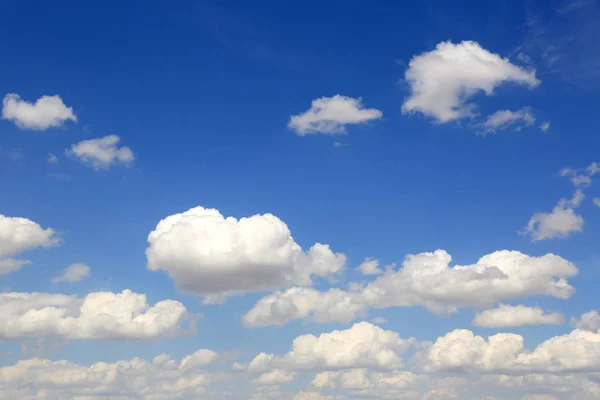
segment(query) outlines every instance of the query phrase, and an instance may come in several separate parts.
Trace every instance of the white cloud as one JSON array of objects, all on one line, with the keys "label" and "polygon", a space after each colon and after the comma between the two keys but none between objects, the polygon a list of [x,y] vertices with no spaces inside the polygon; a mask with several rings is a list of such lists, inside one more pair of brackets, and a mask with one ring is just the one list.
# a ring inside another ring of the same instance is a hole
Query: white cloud
[{"label": "white cloud", "polygon": [[296,373],[292,372],[285,371],[280,369],[274,369],[274,370],[261,374],[258,378],[253,381],[254,384],[265,385],[274,385],[285,384],[293,381],[296,377]]},{"label": "white cloud", "polygon": [[0,275],[6,274],[18,270],[22,266],[30,263],[29,261],[10,258],[19,255],[24,252],[32,250],[39,247],[51,247],[59,244],[61,240],[52,228],[43,228],[37,223],[26,218],[14,217],[8,217],[0,214]]},{"label": "white cloud", "polygon": [[504,110],[500,110],[492,114],[483,122],[479,126],[483,129],[483,133],[492,133],[498,130],[504,130],[514,125],[518,125],[516,129],[519,130],[525,126],[530,126],[534,124],[536,120],[532,113],[530,108],[526,107],[516,111]]},{"label": "white cloud", "polygon": [[298,336],[293,342],[291,350],[283,356],[261,353],[254,358],[247,367],[250,373],[259,373],[276,369],[293,370],[322,369],[338,369],[360,367],[370,367],[386,369],[397,368],[403,365],[401,356],[406,350],[417,343],[414,338],[402,339],[398,333],[383,329],[367,322],[360,322],[345,330],[337,330],[316,336],[310,334]]},{"label": "white cloud", "polygon": [[575,208],[579,207],[584,197],[583,192],[578,188],[572,199],[561,199],[550,213],[538,212],[533,215],[522,233],[531,235],[533,241],[536,241],[555,238],[566,238],[573,232],[578,232],[582,231],[584,222],[583,217],[575,212]]},{"label": "white cloud", "polygon": [[96,170],[109,168],[112,165],[119,165],[117,164],[128,165],[134,161],[134,155],[131,149],[125,146],[117,147],[120,140],[119,136],[115,135],[110,135],[100,138],[85,140],[71,146],[71,149],[67,149],[64,153],[77,157],[80,161]]},{"label": "white cloud", "polygon": [[180,302],[172,300],[161,301],[152,306],[148,304],[145,295],[126,290],[121,293],[103,292],[89,293],[84,299],[60,294],[34,293],[0,293],[0,313],[3,317],[0,321],[0,338],[45,337],[56,337],[68,339],[147,339],[163,336],[177,335],[185,333],[182,324],[189,316],[184,306]]},{"label": "white cloud", "polygon": [[[165,354],[159,355],[151,362],[138,358],[110,363],[98,362],[89,366],[80,365],[65,360],[55,361],[37,358],[19,361],[13,365],[7,365],[0,368],[0,399],[16,398],[27,400],[41,399],[48,400],[93,400],[97,399],[116,400],[161,400],[201,398],[211,381],[217,378],[200,368],[217,359],[219,354],[210,350],[200,350],[178,362]],[[199,356],[205,360],[192,366],[183,362],[190,357],[193,358]]]},{"label": "white cloud", "polygon": [[364,275],[378,275],[384,273],[382,272],[384,271],[379,268],[379,261],[376,259],[367,257],[364,260],[357,268]]},{"label": "white cloud", "polygon": [[195,207],[183,213],[172,215],[160,221],[148,237],[149,246],[146,251],[149,270],[166,270],[181,291],[206,296],[225,296],[244,292],[279,289],[294,285],[311,286],[313,277],[326,277],[342,272],[347,259],[343,254],[331,252],[328,245],[317,243],[305,252],[294,240],[287,225],[273,214],[256,215],[245,218],[224,217],[218,210]]},{"label": "white cloud", "polygon": [[549,121],[547,121],[540,124],[540,129],[544,132],[548,132],[550,128],[551,124]]},{"label": "white cloud", "polygon": [[575,330],[566,335],[553,337],[543,342],[532,351],[527,350],[524,346],[524,340],[522,336],[514,334],[496,334],[489,337],[487,341],[482,337],[474,335],[471,331],[458,329],[439,338],[428,348],[416,357],[422,364],[423,369],[427,372],[456,371],[487,373],[540,373],[593,372],[600,372],[600,334],[579,330]]},{"label": "white cloud", "polygon": [[585,313],[579,318],[571,317],[571,324],[575,326],[578,329],[590,331],[595,332],[600,332],[600,314],[596,310],[592,310],[586,313]]},{"label": "white cloud", "polygon": [[251,327],[274,325],[282,325],[292,320],[306,318],[318,322],[336,321],[347,322],[366,313],[371,308],[408,307],[419,305],[437,313],[453,312],[462,307],[487,307],[506,299],[512,299],[537,295],[544,295],[562,299],[570,298],[575,290],[566,280],[579,272],[576,266],[563,258],[552,254],[534,257],[515,251],[502,250],[484,256],[472,265],[458,265],[450,267],[451,257],[444,249],[433,252],[407,256],[401,268],[397,270],[388,269],[385,273],[366,285],[350,284],[350,290],[331,289],[325,293],[309,288],[292,288],[263,297],[241,320],[245,325]]},{"label": "white cloud", "polygon": [[49,164],[54,164],[58,163],[58,159],[57,156],[51,153],[49,153],[47,160]]},{"label": "white cloud", "polygon": [[474,326],[493,328],[497,328],[514,327],[536,325],[558,325],[564,323],[564,316],[560,313],[545,313],[543,309],[539,307],[529,307],[522,305],[513,306],[501,304],[497,308],[484,310],[476,315],[473,321]]},{"label": "white cloud", "polygon": [[76,122],[77,118],[73,112],[72,108],[65,105],[60,96],[56,95],[52,96],[42,96],[34,103],[32,103],[22,100],[18,94],[7,94],[3,100],[2,119],[12,121],[21,129],[44,130],[53,127],[59,127],[69,120]]},{"label": "white cloud", "polygon": [[599,173],[600,173],[600,164],[593,162],[586,168],[586,172],[591,176],[593,176]]},{"label": "white cloud", "polygon": [[600,198],[595,198],[594,197],[593,202],[596,206],[600,207]]},{"label": "white cloud", "polygon": [[90,272],[90,267],[82,263],[76,263],[70,265],[65,269],[61,275],[53,278],[52,281],[53,283],[68,282],[72,282],[79,281],[89,276]]},{"label": "white cloud", "polygon": [[526,70],[518,66],[511,64],[509,60],[482,48],[478,43],[470,41],[464,41],[458,44],[454,44],[448,41],[439,43],[434,50],[413,57],[405,74],[405,78],[411,89],[411,93],[402,106],[402,113],[420,112],[427,116],[434,118],[438,123],[443,123],[474,115],[475,104],[467,102],[471,97],[481,91],[491,96],[495,88],[506,82],[513,82],[531,87],[537,86],[540,82],[535,75],[535,70]]},{"label": "white cloud", "polygon": [[364,368],[358,368],[339,371],[326,371],[318,373],[312,381],[312,385],[317,388],[346,389],[353,395],[360,398],[389,399],[417,398],[430,399],[427,395],[423,396],[417,385],[421,383],[425,383],[423,377],[408,371],[378,372],[374,372]]},{"label": "white cloud", "polygon": [[294,130],[298,135],[303,136],[316,133],[327,134],[341,134],[346,133],[346,125],[365,123],[382,117],[382,112],[376,109],[367,109],[363,107],[362,98],[353,98],[340,95],[336,95],[332,97],[323,97],[313,100],[310,109],[301,114],[292,116],[289,121],[288,128]]}]

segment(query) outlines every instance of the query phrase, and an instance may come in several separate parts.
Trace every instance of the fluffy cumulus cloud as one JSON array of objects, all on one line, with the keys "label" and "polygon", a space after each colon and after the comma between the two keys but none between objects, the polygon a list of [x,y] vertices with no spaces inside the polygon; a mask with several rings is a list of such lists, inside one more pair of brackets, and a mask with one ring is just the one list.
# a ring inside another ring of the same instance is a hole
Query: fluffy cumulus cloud
[{"label": "fluffy cumulus cloud", "polygon": [[73,112],[72,108],[65,105],[60,96],[56,95],[52,96],[41,96],[34,104],[21,99],[18,94],[7,94],[3,100],[2,119],[12,121],[21,129],[44,130],[53,127],[59,127],[69,120],[76,122],[77,118]]},{"label": "fluffy cumulus cloud", "polygon": [[600,332],[600,314],[596,310],[592,310],[585,313],[579,318],[572,317],[571,322],[572,325],[579,329],[584,330],[595,332]]},{"label": "fluffy cumulus cloud", "polygon": [[492,133],[500,130],[504,130],[512,126],[516,126],[516,130],[520,130],[524,127],[530,126],[534,124],[536,120],[532,113],[531,108],[526,107],[516,111],[504,110],[498,111],[489,116],[485,121],[480,124],[480,127],[483,131],[483,133]]},{"label": "fluffy cumulus cloud", "polygon": [[89,276],[91,271],[90,267],[85,264],[81,263],[70,264],[67,268],[66,267],[60,275],[53,278],[52,281],[53,283],[68,282],[72,282],[79,281]]},{"label": "fluffy cumulus cloud", "polygon": [[376,109],[370,109],[364,108],[361,98],[353,98],[340,95],[336,95],[332,97],[323,97],[312,101],[311,108],[303,113],[291,117],[287,127],[291,129],[301,136],[309,134],[341,134],[346,133],[346,126],[352,124],[362,124],[382,117],[382,112]]},{"label": "fluffy cumulus cloud", "polygon": [[19,361],[15,364],[0,367],[0,399],[47,400],[91,400],[95,399],[128,400],[138,399],[143,400],[200,399],[215,376],[203,367],[215,361],[219,354],[210,350],[202,349],[178,361],[165,354],[159,355],[151,362],[138,358],[110,363],[98,362],[89,366],[76,364],[65,360],[55,361],[37,358]]},{"label": "fluffy cumulus cloud", "polygon": [[551,212],[537,212],[532,216],[524,230],[523,233],[531,236],[532,240],[536,241],[555,238],[565,238],[574,232],[579,232],[583,230],[584,221],[582,216],[576,213],[575,209],[580,206],[584,198],[583,192],[578,188],[574,195],[571,199],[561,199]]},{"label": "fluffy cumulus cloud", "polygon": [[483,337],[474,335],[471,331],[459,329],[451,332],[440,338],[419,356],[423,369],[428,372],[451,371],[463,371],[485,373],[562,373],[587,371],[592,372],[600,372],[600,334],[581,330],[575,330],[568,334],[551,338],[543,342],[532,351],[525,348],[523,336],[513,334],[497,334],[490,336],[487,340]]},{"label": "fluffy cumulus cloud", "polygon": [[541,307],[529,307],[522,305],[515,306],[500,304],[497,308],[489,309],[483,311],[477,314],[473,320],[473,324],[480,327],[497,328],[514,327],[534,325],[561,325],[564,321],[564,316],[560,313],[546,313]]},{"label": "fluffy cumulus cloud", "polygon": [[358,266],[358,270],[364,275],[378,275],[384,272],[379,268],[379,262],[377,259],[371,258],[365,258],[363,262]]},{"label": "fluffy cumulus cloud", "polygon": [[0,214],[0,275],[6,274],[19,269],[24,265],[29,264],[30,261],[12,258],[24,252],[40,247],[50,247],[60,244],[60,239],[55,230],[51,228],[43,228],[37,223],[26,218],[14,217],[10,217]]},{"label": "fluffy cumulus cloud", "polygon": [[192,319],[181,302],[170,300],[161,301],[152,306],[149,305],[145,295],[126,290],[121,293],[103,292],[89,293],[84,299],[60,294],[34,293],[0,293],[0,312],[3,317],[0,321],[0,338],[11,339],[26,337],[55,337],[69,339],[148,339],[163,336],[181,335],[187,332],[182,325],[186,319]]},{"label": "fluffy cumulus cloud", "polygon": [[338,330],[316,336],[310,334],[297,337],[293,342],[290,351],[283,356],[261,353],[254,358],[246,368],[250,373],[261,373],[278,369],[290,370],[331,369],[338,369],[358,367],[369,367],[387,369],[401,367],[403,363],[401,355],[409,348],[417,343],[414,338],[404,339],[398,333],[383,329],[367,322],[360,322],[345,330]]},{"label": "fluffy cumulus cloud", "polygon": [[206,296],[224,296],[244,292],[279,289],[295,285],[310,286],[314,277],[327,277],[341,272],[346,264],[346,255],[332,252],[328,245],[317,243],[305,251],[295,242],[287,225],[273,214],[256,215],[244,218],[224,217],[218,210],[196,207],[183,213],[172,215],[160,221],[148,237],[149,246],[146,251],[149,269],[166,271],[181,291]]},{"label": "fluffy cumulus cloud", "polygon": [[508,82],[534,87],[540,83],[535,74],[535,70],[528,70],[513,64],[507,59],[488,51],[475,42],[469,41],[464,41],[457,44],[450,42],[440,42],[435,49],[413,57],[405,74],[405,79],[409,86],[411,93],[402,106],[403,113],[420,112],[438,122],[443,123],[474,115],[475,104],[467,102],[471,97],[479,92],[491,95],[496,87]]},{"label": "fluffy cumulus cloud", "polygon": [[281,325],[295,319],[307,318],[317,322],[335,321],[346,322],[364,314],[371,308],[423,306],[436,313],[454,312],[461,307],[485,307],[493,305],[502,300],[539,295],[544,295],[562,299],[568,299],[576,290],[568,283],[568,278],[576,275],[579,271],[575,265],[559,256],[551,254],[535,257],[515,251],[499,251],[483,256],[475,264],[450,266],[451,256],[444,250],[407,256],[399,270],[390,269],[369,284],[351,284],[349,290],[331,289],[325,293],[309,288],[292,288],[263,297],[242,319],[247,326]]},{"label": "fluffy cumulus cloud", "polygon": [[66,154],[77,158],[83,163],[97,170],[102,169],[106,169],[113,165],[130,165],[134,160],[134,155],[131,149],[126,146],[119,147],[120,137],[116,135],[110,135],[100,138],[85,140],[75,144],[65,151]]}]

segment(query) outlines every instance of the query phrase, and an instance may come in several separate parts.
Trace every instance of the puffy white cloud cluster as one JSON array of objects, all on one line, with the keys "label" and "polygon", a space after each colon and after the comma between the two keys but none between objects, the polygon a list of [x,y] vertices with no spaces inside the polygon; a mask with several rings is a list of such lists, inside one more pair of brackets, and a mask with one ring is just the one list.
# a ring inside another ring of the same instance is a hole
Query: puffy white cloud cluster
[{"label": "puffy white cloud cluster", "polygon": [[135,158],[134,154],[130,148],[126,146],[119,147],[120,137],[116,135],[108,135],[104,137],[86,140],[80,142],[72,145],[71,148],[65,151],[66,154],[77,158],[83,163],[96,170],[106,169],[113,165],[119,165],[117,164],[127,165],[131,164]]},{"label": "puffy white cloud cluster", "polygon": [[18,94],[7,94],[3,100],[2,119],[12,121],[21,129],[44,130],[53,127],[59,127],[69,120],[76,122],[77,118],[73,112],[72,108],[65,105],[60,96],[56,95],[52,96],[41,96],[34,104],[21,99]]},{"label": "puffy white cloud cluster", "polygon": [[512,306],[510,305],[500,304],[495,308],[485,310],[477,314],[473,320],[473,324],[480,327],[495,328],[516,327],[534,325],[561,325],[564,321],[564,316],[560,313],[546,313],[541,307],[529,307],[522,305]]},{"label": "puffy white cloud cluster", "polygon": [[293,130],[300,136],[304,136],[308,134],[342,134],[346,133],[346,125],[355,124],[361,124],[373,120],[382,118],[382,112],[376,109],[368,109],[364,108],[361,98],[353,98],[340,95],[336,95],[332,97],[323,97],[313,100],[310,109],[301,114],[292,116],[289,121],[288,128]]},{"label": "puffy white cloud cluster", "polygon": [[14,217],[10,217],[0,214],[0,275],[6,274],[19,269],[24,265],[31,263],[27,260],[18,259],[12,258],[24,252],[40,247],[50,247],[60,244],[60,239],[55,230],[51,228],[43,228],[37,223],[26,218]]},{"label": "puffy white cloud cluster", "polygon": [[448,41],[439,43],[434,50],[413,57],[405,74],[405,79],[409,86],[411,93],[402,106],[402,113],[419,112],[433,118],[439,123],[443,123],[474,115],[476,105],[467,101],[480,91],[490,96],[498,86],[508,82],[534,87],[540,83],[535,74],[535,70],[528,70],[513,64],[507,59],[488,51],[475,42],[466,41],[456,44]]},{"label": "puffy white cloud cluster", "polygon": [[543,342],[532,351],[525,348],[523,336],[513,334],[497,334],[490,336],[487,340],[483,337],[474,335],[471,331],[459,329],[451,332],[440,338],[420,355],[423,369],[428,372],[451,371],[461,371],[485,373],[547,373],[600,372],[600,334],[581,330],[575,330],[568,334],[551,338]]},{"label": "puffy white cloud cluster", "polygon": [[178,335],[186,333],[182,325],[189,316],[184,306],[180,302],[172,300],[161,301],[152,306],[148,304],[145,295],[126,290],[121,293],[103,292],[89,293],[84,299],[60,294],[36,293],[0,293],[0,338],[45,337],[56,337],[68,339],[149,339],[163,336]]},{"label": "puffy white cloud cluster", "polygon": [[483,256],[475,264],[450,267],[451,257],[445,250],[438,250],[432,253],[424,253],[407,256],[399,270],[388,269],[385,273],[366,285],[351,284],[349,292],[338,289],[321,292],[308,288],[292,288],[263,297],[243,318],[243,324],[253,327],[284,324],[295,319],[307,318],[319,322],[335,321],[346,322],[364,314],[371,308],[423,306],[436,313],[452,312],[461,307],[488,307],[503,300],[538,295],[544,295],[562,299],[568,299],[575,291],[567,279],[579,273],[575,265],[559,256],[550,254],[535,258],[516,251],[499,251]]},{"label": "puffy white cloud cluster", "polygon": [[401,367],[403,363],[400,355],[410,347],[418,343],[414,338],[404,339],[396,332],[386,330],[367,322],[360,322],[345,330],[338,330],[316,336],[310,334],[297,337],[293,342],[291,350],[281,357],[271,354],[261,353],[254,358],[247,367],[248,371],[253,373],[270,371],[274,369],[295,370],[322,369],[335,369],[359,367],[370,367],[387,369]]},{"label": "puffy white cloud cluster", "polygon": [[327,245],[316,243],[306,252],[294,240],[287,225],[273,214],[256,215],[245,218],[224,217],[218,210],[196,207],[182,213],[172,215],[160,221],[148,237],[149,246],[146,251],[149,269],[166,271],[181,291],[206,296],[225,296],[244,292],[279,289],[296,285],[311,286],[313,277],[327,277],[341,272],[346,264],[346,255],[333,253]]},{"label": "puffy white cloud cluster", "polygon": [[201,368],[213,362],[220,356],[215,351],[201,349],[178,362],[165,354],[159,355],[151,362],[138,358],[110,363],[99,362],[87,367],[66,361],[54,361],[43,359],[22,360],[13,365],[0,367],[0,399],[49,400],[89,400],[96,399],[131,400],[135,399],[150,400],[192,399],[202,395],[213,378],[211,374]]}]

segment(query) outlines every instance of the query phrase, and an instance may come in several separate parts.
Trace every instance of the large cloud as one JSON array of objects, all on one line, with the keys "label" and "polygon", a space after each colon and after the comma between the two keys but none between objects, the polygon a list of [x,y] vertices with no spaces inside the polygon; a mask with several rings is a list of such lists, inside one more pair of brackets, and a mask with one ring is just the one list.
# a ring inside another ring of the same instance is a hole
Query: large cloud
[{"label": "large cloud", "polygon": [[13,365],[0,367],[0,399],[47,400],[91,400],[95,399],[130,400],[136,399],[145,400],[200,399],[213,377],[201,368],[216,360],[220,354],[213,351],[201,349],[178,362],[165,353],[158,356],[151,362],[138,358],[110,363],[99,362],[89,366],[80,365],[65,360],[57,361],[37,359],[22,360]]},{"label": "large cloud", "polygon": [[113,165],[128,165],[132,163],[135,158],[134,154],[130,148],[126,146],[119,147],[120,137],[116,135],[109,135],[104,137],[86,140],[80,142],[72,145],[71,148],[65,151],[66,154],[76,157],[83,163],[96,170],[106,169]]},{"label": "large cloud", "polygon": [[8,217],[0,214],[0,275],[2,275],[17,270],[22,266],[29,263],[29,261],[10,258],[27,251],[40,247],[49,247],[54,246],[60,243],[60,239],[54,229],[50,228],[43,228],[37,223],[26,218],[14,217]]},{"label": "large cloud", "polygon": [[376,109],[367,109],[363,107],[362,98],[354,98],[338,95],[331,97],[324,97],[313,100],[310,109],[301,114],[292,116],[289,121],[288,128],[292,129],[300,136],[304,136],[308,134],[341,134],[346,133],[346,125],[365,123],[372,120],[380,119],[383,115],[382,112]]},{"label": "large cloud", "polygon": [[77,118],[73,112],[72,108],[65,105],[60,96],[56,95],[52,96],[41,96],[34,104],[21,99],[18,94],[7,94],[3,100],[2,119],[9,120],[15,123],[21,129],[44,130],[53,127],[59,127],[69,120],[76,122]]},{"label": "large cloud", "polygon": [[314,276],[325,277],[342,272],[347,258],[342,254],[332,252],[327,245],[317,243],[305,252],[294,240],[286,224],[271,213],[238,219],[221,215],[218,210],[195,207],[183,213],[172,215],[162,220],[148,236],[149,246],[146,251],[149,270],[165,270],[173,279],[178,288],[185,292],[206,296],[221,296],[244,292],[278,289],[296,285],[310,285]]},{"label": "large cloud", "polygon": [[532,87],[536,86],[541,82],[536,78],[534,70],[528,70],[512,64],[509,60],[482,48],[478,43],[470,41],[464,41],[458,44],[447,42],[440,42],[435,49],[413,57],[405,74],[405,78],[411,89],[411,93],[402,106],[403,113],[420,112],[442,123],[474,115],[475,104],[466,102],[479,91],[491,96],[495,88],[506,82],[511,82]]},{"label": "large cloud", "polygon": [[551,254],[534,257],[515,251],[498,251],[484,256],[472,265],[450,267],[451,257],[446,251],[438,250],[434,252],[407,256],[401,268],[397,270],[390,269],[373,281],[365,285],[351,284],[349,292],[333,288],[326,292],[321,292],[308,288],[292,288],[263,297],[243,318],[244,324],[252,327],[283,324],[295,319],[307,318],[319,322],[334,321],[347,322],[366,313],[369,308],[406,307],[418,305],[423,306],[434,312],[452,312],[461,307],[488,307],[502,300],[537,295],[544,295],[566,300],[574,293],[574,289],[566,280],[578,273],[576,266],[561,257]]},{"label": "large cloud", "polygon": [[561,325],[564,321],[564,316],[560,313],[546,313],[541,307],[529,307],[521,305],[514,306],[501,304],[497,308],[487,309],[477,314],[473,320],[473,324],[480,327],[497,328],[537,325]]},{"label": "large cloud", "polygon": [[345,330],[338,330],[328,333],[324,333],[317,337],[309,334],[300,336],[293,340],[291,351],[280,357],[273,354],[261,353],[254,358],[247,367],[248,372],[263,372],[275,369],[295,370],[320,369],[336,369],[358,367],[371,367],[387,369],[402,367],[401,354],[417,343],[414,338],[402,339],[398,333],[383,329],[367,322],[360,322]]},{"label": "large cloud", "polygon": [[84,299],[60,294],[36,293],[0,293],[0,338],[45,337],[57,337],[69,339],[149,339],[162,336],[178,335],[186,333],[181,324],[189,317],[185,307],[180,302],[172,300],[161,301],[152,306],[148,304],[145,295],[126,290],[121,293],[103,292],[90,293]]}]

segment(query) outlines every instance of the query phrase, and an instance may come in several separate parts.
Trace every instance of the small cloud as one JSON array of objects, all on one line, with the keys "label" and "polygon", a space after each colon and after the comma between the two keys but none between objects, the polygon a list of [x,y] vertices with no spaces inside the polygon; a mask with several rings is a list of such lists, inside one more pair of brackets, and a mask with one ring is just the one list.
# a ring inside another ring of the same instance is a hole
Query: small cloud
[{"label": "small cloud", "polygon": [[382,118],[382,112],[376,109],[367,109],[363,107],[362,98],[353,98],[340,95],[336,95],[332,97],[322,97],[312,101],[311,108],[303,113],[291,117],[287,127],[294,131],[300,136],[304,136],[308,134],[346,134],[346,125],[355,124],[361,124],[373,120]]},{"label": "small cloud", "polygon": [[333,145],[333,147],[342,147],[347,146],[347,144],[342,142],[334,142]]},{"label": "small cloud", "polygon": [[377,324],[383,324],[387,323],[387,320],[385,318],[381,317],[377,317],[372,319],[372,323]]},{"label": "small cloud", "polygon": [[91,271],[90,267],[82,263],[76,263],[70,265],[64,269],[62,275],[52,278],[52,283],[68,282],[72,282],[79,281],[89,276]]},{"label": "small cloud", "polygon": [[51,153],[50,152],[47,159],[48,163],[52,164],[56,164],[58,161],[58,160],[57,156]]},{"label": "small cloud", "polygon": [[533,241],[536,241],[555,238],[564,238],[568,237],[570,233],[582,231],[584,222],[583,217],[575,212],[575,208],[579,207],[585,196],[581,190],[577,189],[572,199],[561,199],[550,213],[539,212],[534,214],[525,228],[523,234],[530,234]]},{"label": "small cloud", "polygon": [[383,273],[383,272],[379,267],[379,262],[378,260],[373,258],[368,257],[364,259],[364,261],[356,268],[364,275],[378,275]]},{"label": "small cloud", "polygon": [[594,197],[593,202],[596,206],[600,207],[600,198],[595,198]]},{"label": "small cloud", "polygon": [[60,96],[56,95],[52,96],[42,96],[34,103],[32,103],[22,100],[18,94],[7,94],[3,100],[2,119],[8,120],[14,122],[16,126],[22,129],[28,129],[41,131],[53,127],[58,127],[63,126],[65,122],[69,120],[77,123],[77,118],[73,112],[72,108],[65,105]]},{"label": "small cloud", "polygon": [[500,110],[492,114],[482,123],[477,125],[483,129],[483,134],[492,133],[496,132],[498,130],[504,130],[512,126],[517,124],[516,130],[519,131],[524,127],[533,125],[536,120],[529,107],[524,107],[516,111],[504,110]]},{"label": "small cloud", "polygon": [[117,147],[120,140],[118,135],[109,135],[102,138],[93,139],[81,141],[65,151],[66,154],[77,157],[81,162],[96,170],[103,169],[107,169],[112,165],[122,164],[127,165],[134,161],[134,155],[130,148],[125,146]]},{"label": "small cloud", "polygon": [[551,125],[550,122],[551,121],[547,121],[540,124],[540,129],[544,132],[548,132],[548,129],[549,131]]}]

